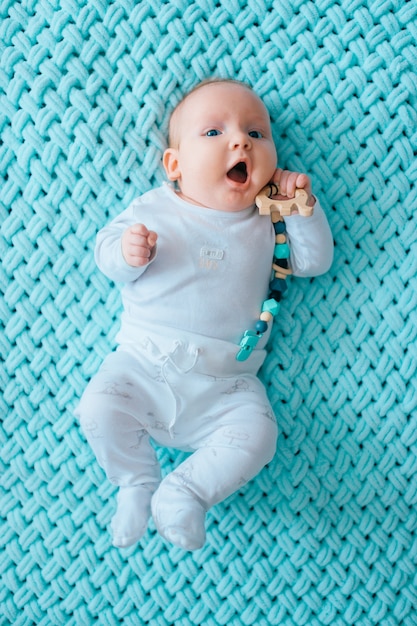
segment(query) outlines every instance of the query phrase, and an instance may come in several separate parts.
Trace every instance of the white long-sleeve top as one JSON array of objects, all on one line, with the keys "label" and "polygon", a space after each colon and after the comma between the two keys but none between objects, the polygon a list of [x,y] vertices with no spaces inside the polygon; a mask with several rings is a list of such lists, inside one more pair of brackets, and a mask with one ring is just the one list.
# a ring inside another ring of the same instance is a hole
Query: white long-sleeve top
[{"label": "white long-sleeve top", "polygon": [[[226,212],[199,206],[183,201],[167,183],[135,199],[129,207],[98,233],[95,254],[97,265],[111,280],[124,283],[122,290],[123,311],[117,340],[119,344],[131,344],[148,334],[176,338],[177,334],[183,332],[238,344],[245,330],[252,329],[259,318],[262,304],[268,295],[275,241],[275,235],[270,216],[261,216],[255,206],[239,212]],[[304,277],[320,275],[329,269],[333,258],[333,240],[325,214],[317,201],[311,218],[295,215],[285,218],[291,254],[290,262],[293,275]],[[138,268],[129,267],[122,254],[121,238],[125,228],[140,222],[158,234],[156,253],[147,266]],[[257,347],[262,348],[267,341],[267,333]]]}]

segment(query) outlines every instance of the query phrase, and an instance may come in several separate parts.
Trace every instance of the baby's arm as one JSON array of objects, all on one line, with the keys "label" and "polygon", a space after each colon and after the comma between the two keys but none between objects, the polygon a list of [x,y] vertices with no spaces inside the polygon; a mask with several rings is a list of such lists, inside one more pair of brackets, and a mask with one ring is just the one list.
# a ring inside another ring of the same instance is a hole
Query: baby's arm
[{"label": "baby's arm", "polygon": [[284,218],[285,220],[290,247],[290,264],[292,272],[295,276],[304,277],[318,276],[327,272],[332,265],[334,245],[331,231],[325,214],[318,201],[315,202],[313,215],[307,217],[295,214]]},{"label": "baby's arm", "polygon": [[296,214],[284,217],[290,245],[290,263],[293,275],[304,277],[318,276],[328,271],[332,265],[334,244],[332,234],[325,214],[319,203],[313,195],[310,178],[306,174],[277,169],[272,181],[278,186],[279,195],[273,198],[294,198],[296,189],[304,189],[308,196],[307,205],[315,208],[312,215],[307,217]]},{"label": "baby's arm", "polygon": [[139,278],[156,255],[156,245],[157,235],[138,221],[137,210],[139,202],[134,202],[125,210],[97,233],[95,252],[95,260],[99,268],[107,277],[116,282],[131,282]]}]

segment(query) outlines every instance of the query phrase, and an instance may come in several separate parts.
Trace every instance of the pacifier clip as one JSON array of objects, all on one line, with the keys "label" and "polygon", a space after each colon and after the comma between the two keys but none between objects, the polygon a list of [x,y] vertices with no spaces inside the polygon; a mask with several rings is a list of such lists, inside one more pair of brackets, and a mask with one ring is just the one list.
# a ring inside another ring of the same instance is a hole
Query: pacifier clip
[{"label": "pacifier clip", "polygon": [[275,233],[275,243],[272,267],[272,276],[269,286],[269,298],[263,302],[259,319],[256,323],[254,330],[246,330],[239,344],[240,349],[236,356],[236,360],[241,361],[247,360],[260,340],[268,329],[268,325],[274,317],[278,314],[282,297],[287,288],[286,279],[291,273],[289,260],[290,254],[290,249],[287,236],[286,226],[283,216],[289,216],[296,209],[301,216],[311,216],[314,208],[307,205],[308,195],[304,189],[296,189],[294,199],[276,200],[271,197],[279,194],[278,186],[270,182],[256,197],[255,201],[261,215],[270,215]]}]

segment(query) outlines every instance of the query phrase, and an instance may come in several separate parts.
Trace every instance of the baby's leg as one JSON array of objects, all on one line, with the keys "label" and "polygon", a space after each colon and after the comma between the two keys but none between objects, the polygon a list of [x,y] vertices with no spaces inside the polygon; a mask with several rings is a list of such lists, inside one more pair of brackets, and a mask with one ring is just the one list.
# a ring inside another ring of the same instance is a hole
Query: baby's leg
[{"label": "baby's leg", "polygon": [[108,356],[99,371],[86,388],[76,413],[79,417],[82,428],[99,464],[104,470],[109,480],[120,488],[117,497],[117,511],[111,522],[113,544],[119,547],[126,547],[138,541],[146,530],[150,512],[150,503],[152,495],[160,481],[160,468],[148,435],[137,416],[146,414],[150,409],[147,394],[141,389],[143,376],[139,371],[135,360],[125,353],[117,352]]},{"label": "baby's leg", "polygon": [[152,500],[152,514],[159,533],[174,544],[188,550],[196,549],[202,547],[205,541],[205,513],[211,506],[232,494],[257,474],[273,457],[276,447],[277,427],[270,407],[247,404],[231,411],[215,431],[201,443],[201,447],[162,481]]}]

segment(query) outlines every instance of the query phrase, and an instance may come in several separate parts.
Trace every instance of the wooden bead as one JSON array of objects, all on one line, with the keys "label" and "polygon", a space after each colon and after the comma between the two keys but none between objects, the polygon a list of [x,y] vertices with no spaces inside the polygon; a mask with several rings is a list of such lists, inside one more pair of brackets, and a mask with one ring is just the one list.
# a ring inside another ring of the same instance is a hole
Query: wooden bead
[{"label": "wooden bead", "polygon": [[292,272],[290,268],[284,268],[274,263],[273,266],[272,266],[276,277],[279,273],[282,276],[286,276],[291,275]]}]

